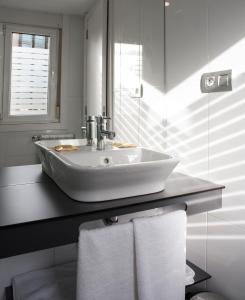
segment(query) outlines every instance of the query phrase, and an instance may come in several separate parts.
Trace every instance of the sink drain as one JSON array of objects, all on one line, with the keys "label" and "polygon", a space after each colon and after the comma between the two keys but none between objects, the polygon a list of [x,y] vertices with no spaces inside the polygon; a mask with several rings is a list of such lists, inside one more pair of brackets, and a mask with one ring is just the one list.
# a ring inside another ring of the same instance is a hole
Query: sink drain
[{"label": "sink drain", "polygon": [[104,162],[105,164],[109,164],[110,163],[110,159],[108,158],[104,158]]},{"label": "sink drain", "polygon": [[100,159],[100,165],[106,166],[110,166],[113,162],[113,161],[112,157],[105,156],[101,156]]}]

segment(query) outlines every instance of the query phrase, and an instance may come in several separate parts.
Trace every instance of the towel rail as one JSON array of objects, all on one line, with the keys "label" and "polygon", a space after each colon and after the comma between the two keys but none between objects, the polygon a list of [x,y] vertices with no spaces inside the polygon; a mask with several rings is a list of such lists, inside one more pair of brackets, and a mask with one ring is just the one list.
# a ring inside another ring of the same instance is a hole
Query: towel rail
[{"label": "towel rail", "polygon": [[115,217],[111,217],[109,218],[103,219],[104,224],[107,226],[114,225],[112,224],[117,224],[119,220],[118,216],[113,216]]},{"label": "towel rail", "polygon": [[[172,207],[165,208],[165,211],[157,214],[161,215],[163,212],[163,214],[176,210],[182,210],[187,211],[187,205],[184,203],[180,204],[176,204],[171,206]],[[121,216],[112,216],[114,217],[110,217],[103,219],[103,223],[107,226],[114,225],[118,223],[119,223],[119,217]],[[132,220],[132,215],[130,219],[129,217],[127,220],[128,222]],[[152,213],[152,216],[156,215],[153,213]],[[151,216],[151,215],[147,215],[148,217]]]}]

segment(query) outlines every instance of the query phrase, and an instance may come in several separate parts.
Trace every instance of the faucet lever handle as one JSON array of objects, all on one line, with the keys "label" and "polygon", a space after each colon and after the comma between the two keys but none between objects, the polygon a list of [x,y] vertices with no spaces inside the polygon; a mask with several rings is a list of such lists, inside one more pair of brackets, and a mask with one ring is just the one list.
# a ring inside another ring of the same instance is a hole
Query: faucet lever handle
[{"label": "faucet lever handle", "polygon": [[111,131],[112,132],[108,132],[108,139],[113,140],[116,136],[115,132]]},{"label": "faucet lever handle", "polygon": [[103,125],[107,128],[110,123],[109,123],[111,119],[111,117],[105,116],[103,116],[103,122],[104,124]]},{"label": "faucet lever handle", "polygon": [[82,139],[85,139],[87,136],[87,127],[83,126],[82,125],[81,130]]}]

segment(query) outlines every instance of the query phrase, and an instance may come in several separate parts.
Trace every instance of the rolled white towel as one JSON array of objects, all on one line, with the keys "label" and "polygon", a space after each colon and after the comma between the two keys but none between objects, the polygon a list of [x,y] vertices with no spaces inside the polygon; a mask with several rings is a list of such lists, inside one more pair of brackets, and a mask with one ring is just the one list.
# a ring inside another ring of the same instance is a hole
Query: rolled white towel
[{"label": "rolled white towel", "polygon": [[60,265],[50,268],[39,270],[33,271],[23,274],[15,276],[12,281],[14,300],[41,300],[64,300],[62,299],[70,300],[74,300],[76,291],[76,262],[66,264]]},{"label": "rolled white towel", "polygon": [[191,267],[189,267],[186,263],[186,271],[185,284],[186,286],[190,285],[194,283],[194,279],[195,273]]}]

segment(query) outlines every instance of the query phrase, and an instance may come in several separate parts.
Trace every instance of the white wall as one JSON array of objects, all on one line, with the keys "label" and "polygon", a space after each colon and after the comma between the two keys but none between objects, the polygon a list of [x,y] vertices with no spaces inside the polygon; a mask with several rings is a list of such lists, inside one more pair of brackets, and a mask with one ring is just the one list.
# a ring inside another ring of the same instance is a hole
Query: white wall
[{"label": "white wall", "polygon": [[61,70],[61,93],[60,97],[61,107],[61,118],[59,123],[41,124],[32,124],[8,125],[0,124],[0,166],[7,166],[29,164],[37,163],[38,161],[33,144],[31,140],[31,136],[44,132],[73,132],[78,135],[80,134],[82,104],[83,58],[83,18],[78,16],[47,14],[28,11],[16,10],[0,8],[0,22],[10,22],[28,25],[45,26],[62,29]]},{"label": "white wall", "polygon": [[[245,296],[244,280],[245,276],[245,165],[244,161],[245,135],[245,90],[243,84],[245,80],[245,20],[244,16],[245,4],[244,0],[171,0],[165,12],[166,35],[165,46],[166,65],[163,64],[163,52],[162,48],[163,28],[160,24],[160,4],[158,0],[150,1],[151,7],[158,6],[158,13],[153,9],[151,18],[140,18],[143,11],[152,12],[144,9],[145,5],[143,0],[130,1],[131,5],[125,1],[114,0],[114,42],[117,47],[115,51],[114,77],[115,127],[119,140],[132,142],[157,149],[162,149],[181,158],[181,163],[178,167],[178,171],[227,185],[223,198],[223,209],[191,217],[188,223],[187,255],[190,260],[207,270],[213,277],[207,284],[207,288],[218,292],[233,300],[243,300]],[[233,91],[228,93],[204,94],[200,93],[200,80],[202,73],[222,70],[233,69]],[[146,91],[142,99],[134,99],[130,96],[131,84],[126,75],[139,77]],[[130,50],[138,60],[130,61]],[[140,68],[140,74],[132,73],[133,68]],[[163,79],[165,83],[165,93],[161,83]],[[165,68],[165,80],[162,72]]]},{"label": "white wall", "polygon": [[[244,156],[245,134],[245,91],[243,85],[245,81],[245,63],[244,59],[245,47],[245,2],[237,0],[233,1],[225,0],[174,0],[166,10],[166,74],[167,92],[166,96],[167,106],[167,135],[168,151],[177,153],[183,159],[181,168],[184,172],[208,179],[226,185],[223,200],[223,209],[194,217],[189,220],[188,251],[189,257],[195,262],[206,268],[213,277],[207,284],[208,289],[216,291],[233,300],[241,300],[245,298],[245,208],[244,203],[245,187],[244,183],[245,173]],[[200,93],[200,77],[202,73],[217,70],[233,69],[233,92],[205,95]]]},{"label": "white wall", "polygon": [[[167,151],[178,156],[181,162],[178,168],[179,171],[203,178],[208,180],[209,159],[208,161],[209,149],[209,98],[200,92],[200,80],[202,73],[207,72],[208,55],[207,42],[207,1],[199,0],[171,1],[171,5],[166,8],[166,91],[165,97],[167,117],[166,132],[167,130]],[[207,231],[207,213],[194,216],[188,219],[187,256],[192,262],[205,269],[207,264],[206,255],[207,249],[206,245]]]}]

